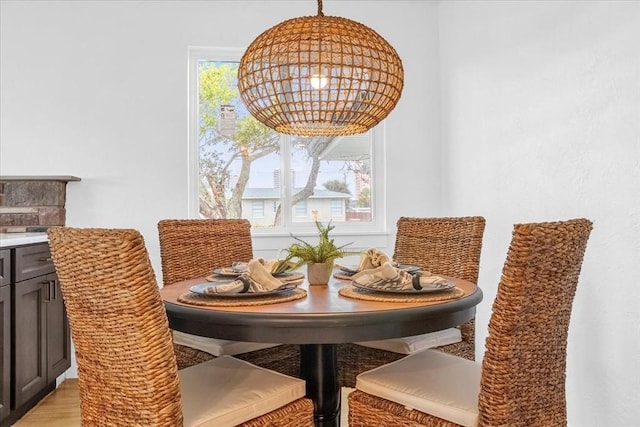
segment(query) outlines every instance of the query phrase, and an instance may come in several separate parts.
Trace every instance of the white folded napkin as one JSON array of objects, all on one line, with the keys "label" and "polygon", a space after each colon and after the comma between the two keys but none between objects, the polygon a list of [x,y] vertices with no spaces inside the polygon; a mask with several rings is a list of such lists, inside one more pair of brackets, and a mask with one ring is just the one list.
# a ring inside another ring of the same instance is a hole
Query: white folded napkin
[{"label": "white folded napkin", "polygon": [[362,255],[358,267],[346,266],[335,262],[335,267],[339,269],[344,276],[351,276],[362,271],[379,267],[390,260],[388,256],[384,252],[374,248],[370,248],[366,253]]},{"label": "white folded napkin", "polygon": [[390,261],[390,258],[382,251],[376,248],[370,248],[365,255],[362,256],[358,269],[359,272],[373,268],[380,267],[385,263]]},{"label": "white folded napkin", "polygon": [[283,286],[283,282],[272,276],[263,264],[263,260],[253,259],[247,263],[247,270],[239,276],[232,282],[225,284],[213,285],[205,289],[205,293],[251,293],[266,292],[276,290]]},{"label": "white folded napkin", "polygon": [[359,285],[381,290],[420,290],[426,285],[446,283],[446,279],[438,276],[430,275],[423,275],[421,271],[412,274],[393,266],[389,260],[378,267],[361,271],[352,276],[352,281]]},{"label": "white folded napkin", "polygon": [[292,261],[287,261],[283,259],[270,259],[268,260],[264,260],[263,263],[266,269],[274,276],[279,275],[281,276],[289,273],[293,272],[296,263]]}]

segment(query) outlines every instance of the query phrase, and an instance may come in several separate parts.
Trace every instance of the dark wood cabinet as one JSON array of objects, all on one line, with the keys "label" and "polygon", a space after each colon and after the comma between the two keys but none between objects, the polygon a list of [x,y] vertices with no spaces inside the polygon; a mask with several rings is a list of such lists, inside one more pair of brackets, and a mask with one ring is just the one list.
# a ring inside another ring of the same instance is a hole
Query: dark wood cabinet
[{"label": "dark wood cabinet", "polygon": [[1,384],[0,393],[0,422],[8,417],[10,410],[10,389],[11,379],[10,375],[11,359],[11,288],[8,283],[4,286],[0,285],[0,340],[2,347],[0,350],[0,380]]},{"label": "dark wood cabinet", "polygon": [[9,284],[11,279],[11,270],[10,265],[11,267],[10,259],[11,259],[10,255],[11,251],[8,249],[2,249],[0,252],[0,286],[4,286]]},{"label": "dark wood cabinet", "polygon": [[56,275],[47,275],[50,282],[51,290],[47,303],[47,317],[46,321],[47,329],[47,382],[55,381],[57,377],[63,374],[71,366],[71,343],[70,330],[59,282]]},{"label": "dark wood cabinet", "polygon": [[8,375],[6,365],[3,365],[2,378],[9,376],[10,404],[9,416],[0,422],[1,427],[7,426],[25,413],[55,387],[56,378],[70,367],[71,359],[70,335],[66,313],[58,281],[47,242],[10,248],[12,278],[9,290],[10,315],[8,319],[9,327],[9,337],[3,339],[3,354],[6,347],[10,347]]},{"label": "dark wood cabinet", "polygon": [[17,283],[14,289],[14,319],[15,341],[14,345],[15,357],[13,374],[14,378],[14,393],[15,407],[20,407],[47,385],[46,362],[46,308],[43,302],[43,287],[42,280],[44,276],[30,279]]}]

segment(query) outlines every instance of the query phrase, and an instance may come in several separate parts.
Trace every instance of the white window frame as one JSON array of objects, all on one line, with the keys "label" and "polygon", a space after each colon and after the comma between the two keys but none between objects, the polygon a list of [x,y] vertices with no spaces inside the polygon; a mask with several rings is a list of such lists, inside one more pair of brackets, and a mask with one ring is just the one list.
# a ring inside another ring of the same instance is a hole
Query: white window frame
[{"label": "white window frame", "polygon": [[[188,48],[188,175],[187,179],[188,191],[188,206],[187,210],[189,218],[200,218],[198,193],[199,179],[199,129],[197,123],[199,103],[198,97],[199,91],[198,62],[202,60],[239,62],[245,50],[240,48],[208,47],[201,47],[193,46]],[[387,233],[386,208],[386,192],[385,131],[384,122],[375,127],[372,132],[372,168],[373,172],[371,176],[373,192],[372,196],[374,217],[371,222],[361,223],[356,221],[340,223],[339,230],[335,230],[335,235],[349,236],[376,235],[381,237],[369,245],[385,246]],[[255,236],[290,236],[290,232],[303,237],[317,235],[317,230],[313,224],[306,223],[302,224],[292,221],[291,214],[291,209],[283,209],[283,216],[284,226],[268,228],[254,228],[251,233]],[[291,157],[287,150],[289,144],[285,144],[280,154],[282,160],[281,167],[282,172],[281,183],[283,191],[290,179],[282,179],[291,175],[289,164],[285,159]],[[285,206],[290,205],[289,196],[285,190],[282,199]]]}]

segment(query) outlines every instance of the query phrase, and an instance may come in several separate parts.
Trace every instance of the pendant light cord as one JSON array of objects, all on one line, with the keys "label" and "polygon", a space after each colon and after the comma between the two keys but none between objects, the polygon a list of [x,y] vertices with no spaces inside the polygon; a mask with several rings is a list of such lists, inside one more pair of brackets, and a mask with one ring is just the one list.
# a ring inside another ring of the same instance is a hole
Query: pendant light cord
[{"label": "pendant light cord", "polygon": [[317,1],[318,5],[318,16],[324,16],[324,14],[322,10],[323,6],[323,4],[322,0],[319,0]]}]

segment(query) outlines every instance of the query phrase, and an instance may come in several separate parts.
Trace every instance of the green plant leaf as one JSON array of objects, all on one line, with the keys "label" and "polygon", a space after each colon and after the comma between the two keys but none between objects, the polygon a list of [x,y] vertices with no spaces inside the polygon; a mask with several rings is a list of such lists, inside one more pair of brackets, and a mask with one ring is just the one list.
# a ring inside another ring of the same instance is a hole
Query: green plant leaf
[{"label": "green plant leaf", "polygon": [[293,243],[286,249],[287,255],[283,261],[287,262],[295,260],[296,268],[308,263],[321,263],[333,261],[338,258],[344,257],[347,253],[344,248],[352,243],[350,243],[340,246],[336,246],[335,241],[328,236],[335,227],[330,220],[326,228],[321,222],[316,220],[315,224],[318,230],[319,236],[319,240],[317,245],[313,245],[291,234],[291,237],[297,241]]}]

